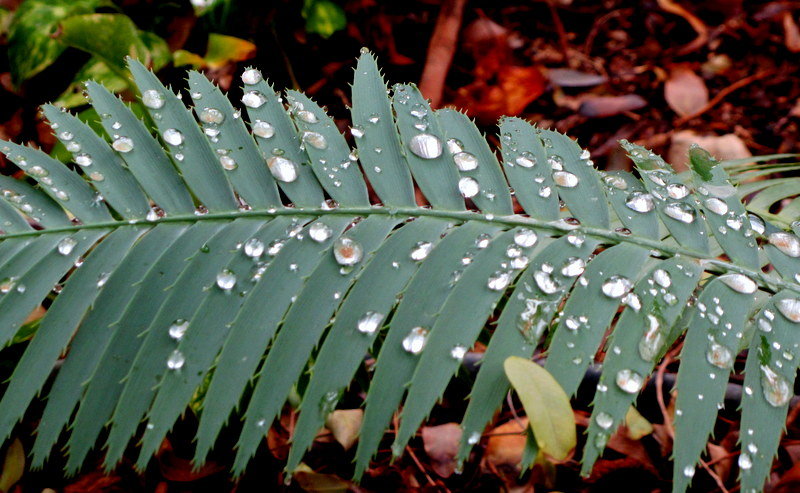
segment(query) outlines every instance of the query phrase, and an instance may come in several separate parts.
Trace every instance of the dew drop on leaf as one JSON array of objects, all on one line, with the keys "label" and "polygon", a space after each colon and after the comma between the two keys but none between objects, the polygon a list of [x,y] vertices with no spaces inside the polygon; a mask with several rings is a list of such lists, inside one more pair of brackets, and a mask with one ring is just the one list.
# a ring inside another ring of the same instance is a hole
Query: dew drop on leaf
[{"label": "dew drop on leaf", "polygon": [[579,181],[578,177],[572,173],[565,171],[557,171],[553,173],[553,178],[556,185],[566,188],[570,188],[578,186]]},{"label": "dew drop on leaf", "polygon": [[360,262],[363,257],[363,250],[361,245],[353,239],[346,237],[339,237],[334,243],[333,250],[334,256],[338,264],[345,266],[351,266]]},{"label": "dew drop on leaf", "polygon": [[470,177],[463,177],[459,179],[458,185],[459,191],[464,198],[471,198],[475,196],[479,193],[480,189],[478,182],[474,178]]},{"label": "dew drop on leaf", "polygon": [[331,228],[324,223],[319,221],[312,224],[309,228],[308,233],[310,238],[315,241],[319,243],[323,242],[330,238],[333,232]]},{"label": "dew drop on leaf", "polygon": [[534,155],[528,152],[524,152],[515,159],[515,164],[519,166],[525,168],[533,168],[536,164],[536,159]]},{"label": "dew drop on leaf", "polygon": [[381,325],[384,318],[383,314],[373,311],[367,311],[357,320],[356,328],[360,333],[367,334],[374,334]]},{"label": "dew drop on leaf", "polygon": [[134,145],[133,140],[128,137],[121,136],[115,139],[112,144],[112,148],[118,152],[125,153],[129,152],[134,149]]},{"label": "dew drop on leaf", "polygon": [[57,245],[57,249],[58,253],[65,256],[70,254],[73,250],[76,245],[77,245],[77,241],[71,237],[66,237],[59,241]]},{"label": "dew drop on leaf", "polygon": [[781,231],[772,233],[768,237],[768,242],[786,255],[795,258],[800,257],[800,240],[796,235],[786,232]]},{"label": "dew drop on leaf", "polygon": [[627,278],[622,276],[614,275],[609,278],[603,283],[601,288],[603,293],[610,298],[619,298],[626,294],[632,287],[631,281]]},{"label": "dew drop on leaf", "polygon": [[599,412],[595,417],[595,422],[601,429],[606,430],[610,429],[614,422],[613,417],[605,412]]},{"label": "dew drop on leaf", "polygon": [[292,161],[281,156],[272,156],[267,160],[268,167],[274,178],[279,181],[289,183],[295,181],[298,176],[297,165]]},{"label": "dew drop on leaf", "polygon": [[296,112],[297,117],[304,122],[312,124],[318,122],[318,118],[313,112],[306,110],[300,110]]},{"label": "dew drop on leaf", "polygon": [[731,273],[720,276],[719,278],[722,282],[735,291],[745,294],[753,294],[757,289],[757,284],[750,278],[742,274],[736,273]]},{"label": "dew drop on leaf", "polygon": [[728,369],[732,367],[733,363],[733,355],[730,349],[714,341],[709,344],[709,347],[706,353],[706,358],[709,364],[722,369]]},{"label": "dew drop on leaf", "polygon": [[414,355],[420,354],[426,345],[428,336],[428,330],[421,327],[414,327],[402,341],[402,346],[404,350]]},{"label": "dew drop on leaf", "polygon": [[85,153],[77,154],[74,158],[75,163],[83,167],[90,166],[93,162],[93,161],[90,155]]},{"label": "dew drop on leaf", "polygon": [[705,200],[704,205],[706,209],[718,215],[725,215],[728,211],[728,206],[725,202],[718,198],[713,197]]},{"label": "dew drop on leaf", "polygon": [[210,124],[214,124],[218,125],[224,122],[225,118],[225,114],[217,108],[208,107],[204,107],[199,114],[199,119],[204,123]]},{"label": "dew drop on leaf", "polygon": [[246,70],[242,73],[241,78],[242,82],[247,85],[254,85],[258,83],[262,80],[262,76],[260,71],[251,68]]},{"label": "dew drop on leaf", "polygon": [[244,253],[249,257],[253,258],[257,258],[261,256],[264,252],[265,246],[263,242],[257,238],[251,238],[244,243],[243,248]]},{"label": "dew drop on leaf", "polygon": [[168,333],[169,337],[175,340],[181,340],[183,337],[189,325],[189,321],[182,319],[177,319],[169,326]]},{"label": "dew drop on leaf", "polygon": [[147,108],[154,109],[159,109],[163,107],[165,103],[165,99],[162,93],[154,89],[150,89],[146,90],[142,93],[142,102]]},{"label": "dew drop on leaf", "polygon": [[685,185],[677,183],[674,183],[667,185],[666,190],[669,197],[675,199],[681,199],[686,197],[689,193],[689,189]]},{"label": "dew drop on leaf", "polygon": [[247,91],[243,96],[241,100],[244,105],[251,108],[258,108],[266,103],[266,98],[261,92],[257,91]]},{"label": "dew drop on leaf", "polygon": [[424,241],[422,242],[418,242],[412,249],[410,254],[410,258],[415,261],[420,261],[425,259],[433,249],[433,244],[430,242]]},{"label": "dew drop on leaf", "polygon": [[694,210],[690,205],[682,203],[672,203],[664,207],[664,213],[668,216],[678,221],[688,224],[692,223],[695,219],[695,214]]},{"label": "dew drop on leaf", "polygon": [[765,365],[761,365],[761,382],[764,398],[769,404],[775,407],[780,407],[786,405],[793,395],[792,390],[787,380],[777,373],[770,367]]},{"label": "dew drop on leaf", "polygon": [[321,133],[307,131],[302,133],[302,138],[303,142],[318,150],[323,150],[327,148],[328,144],[326,139]]},{"label": "dew drop on leaf", "polygon": [[535,245],[538,239],[537,235],[532,229],[523,228],[516,231],[514,235],[514,240],[515,244],[521,247],[525,248],[529,248]]},{"label": "dew drop on leaf", "polygon": [[[453,156],[453,160],[457,167],[461,171],[470,171],[476,169],[478,166],[478,161],[476,157],[472,154],[468,152],[458,152]],[[448,141],[448,147],[450,142]]]},{"label": "dew drop on leaf", "polygon": [[512,274],[507,271],[498,271],[491,275],[488,280],[487,285],[490,289],[497,291],[503,290],[508,286],[512,279]]},{"label": "dew drop on leaf", "polygon": [[412,153],[421,158],[426,159],[435,159],[442,155],[442,144],[440,139],[432,134],[422,133],[412,137],[409,143],[409,148]]},{"label": "dew drop on leaf", "polygon": [[275,133],[274,127],[269,123],[265,121],[259,120],[255,120],[252,126],[252,133],[258,137],[266,139],[273,137]]},{"label": "dew drop on leaf", "polygon": [[629,369],[623,369],[618,372],[615,380],[618,387],[625,392],[632,394],[639,392],[643,385],[644,379],[640,374]]},{"label": "dew drop on leaf", "polygon": [[179,370],[184,366],[185,362],[185,358],[182,352],[176,349],[169,356],[166,363],[168,370]]},{"label": "dew drop on leaf", "polygon": [[224,269],[218,273],[216,277],[216,283],[219,288],[225,291],[230,291],[235,285],[237,281],[237,277],[230,269]]},{"label": "dew drop on leaf", "polygon": [[625,203],[627,207],[636,212],[643,213],[649,212],[653,210],[654,206],[653,198],[651,194],[637,191],[630,194]]},{"label": "dew drop on leaf", "polygon": [[789,320],[795,323],[800,323],[800,299],[796,298],[785,298],[776,302],[776,306],[779,312]]},{"label": "dew drop on leaf", "polygon": [[164,141],[168,144],[172,146],[180,146],[183,142],[183,134],[178,130],[174,128],[170,128],[165,130],[162,134]]}]

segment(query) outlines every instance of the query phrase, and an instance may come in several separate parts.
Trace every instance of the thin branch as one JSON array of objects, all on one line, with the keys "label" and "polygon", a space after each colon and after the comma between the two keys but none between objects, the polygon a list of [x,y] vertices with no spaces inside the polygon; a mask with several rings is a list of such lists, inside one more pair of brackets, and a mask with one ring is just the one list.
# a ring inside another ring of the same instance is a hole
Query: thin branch
[{"label": "thin branch", "polygon": [[420,81],[420,91],[431,100],[431,107],[439,107],[442,100],[445,84],[445,80],[450,67],[457,47],[458,35],[462,22],[464,6],[467,0],[445,0],[442,4],[433,33],[430,39],[426,62]]}]

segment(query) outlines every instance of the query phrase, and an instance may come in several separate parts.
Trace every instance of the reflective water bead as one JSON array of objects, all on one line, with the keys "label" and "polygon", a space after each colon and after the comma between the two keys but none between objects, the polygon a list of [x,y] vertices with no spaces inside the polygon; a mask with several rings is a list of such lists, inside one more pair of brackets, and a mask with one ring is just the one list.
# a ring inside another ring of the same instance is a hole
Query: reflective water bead
[{"label": "reflective water bead", "polygon": [[360,262],[363,257],[363,248],[358,242],[348,237],[339,237],[334,243],[333,250],[334,256],[338,264],[345,266],[351,266]]},{"label": "reflective water bead", "polygon": [[598,426],[602,429],[606,430],[610,429],[614,422],[614,420],[612,416],[604,412],[599,412],[595,417],[595,421]]},{"label": "reflective water bead", "polygon": [[622,299],[622,303],[624,304],[638,313],[642,307],[640,297],[633,292],[629,292],[629,293],[625,295]]},{"label": "reflective water bead", "polygon": [[168,333],[169,337],[175,340],[181,340],[186,332],[189,325],[189,321],[182,319],[177,319],[169,326]]},{"label": "reflective water bead", "polygon": [[431,242],[423,241],[417,243],[412,249],[410,254],[410,258],[415,261],[420,261],[425,259],[433,249],[433,245]]},{"label": "reflective water bead", "polygon": [[82,154],[77,154],[74,158],[75,163],[83,167],[90,166],[93,162],[93,161],[90,155],[85,153],[80,153]]},{"label": "reflective water bead", "polygon": [[308,232],[310,238],[315,241],[319,243],[323,242],[330,238],[333,233],[332,229],[323,222],[317,221],[309,227]]},{"label": "reflective water bead", "polygon": [[653,274],[653,280],[660,286],[664,288],[670,287],[671,283],[671,278],[670,273],[663,269],[656,269]]},{"label": "reflective water bead", "polygon": [[695,219],[695,214],[694,210],[690,205],[683,203],[673,203],[664,207],[664,213],[668,216],[676,220],[687,224],[692,223]]},{"label": "reflective water bead", "polygon": [[70,152],[75,153],[80,151],[81,150],[81,146],[78,142],[74,141],[73,141],[66,143],[65,148]]},{"label": "reflective water bead", "polygon": [[561,270],[561,274],[566,277],[576,277],[580,275],[584,272],[585,268],[585,263],[584,259],[577,257],[571,257],[567,259],[567,260]]},{"label": "reflective water bead", "polygon": [[514,235],[514,240],[515,244],[521,247],[525,248],[529,248],[536,244],[538,237],[536,233],[532,229],[523,228],[516,231]]},{"label": "reflective water bead", "polygon": [[183,142],[183,134],[178,130],[174,128],[170,128],[165,130],[162,134],[162,136],[165,142],[170,145],[175,146],[181,145]]},{"label": "reflective water bead", "polygon": [[512,274],[507,271],[498,271],[488,278],[487,285],[491,290],[499,291],[503,290],[508,286],[512,279]]},{"label": "reflective water bead", "polygon": [[557,171],[553,173],[553,177],[555,184],[562,187],[569,188],[576,187],[579,182],[579,178],[572,173],[565,171]]},{"label": "reflective water bead", "polygon": [[363,334],[374,334],[381,325],[384,318],[383,314],[373,311],[367,311],[359,318],[356,325],[356,329]]},{"label": "reflective water bead", "polygon": [[258,108],[266,103],[266,98],[261,92],[257,91],[248,91],[242,96],[241,102],[246,106],[252,108]]},{"label": "reflective water bead", "polygon": [[327,148],[328,144],[326,139],[321,133],[307,131],[302,133],[302,138],[303,142],[319,150],[323,150]]},{"label": "reflective water bead", "polygon": [[227,155],[223,155],[219,157],[219,161],[223,169],[228,171],[232,171],[238,168],[238,164],[233,157]]},{"label": "reflective water bead", "polygon": [[244,243],[243,248],[244,253],[249,257],[254,258],[258,258],[264,253],[265,247],[264,243],[260,239],[256,238],[251,238]]},{"label": "reflective water bead", "polygon": [[757,284],[750,278],[744,275],[737,273],[729,273],[731,274],[726,274],[719,277],[720,281],[721,281],[735,291],[745,294],[753,294],[757,289]]},{"label": "reflective water bead", "polygon": [[792,397],[793,393],[787,380],[766,365],[761,365],[761,382],[764,398],[769,404],[775,407],[780,407],[786,405]]},{"label": "reflective water bead", "polygon": [[182,352],[176,349],[169,355],[166,363],[168,370],[179,370],[184,366],[185,362],[185,358]]},{"label": "reflective water bead", "polygon": [[481,435],[479,432],[474,432],[469,435],[467,442],[470,445],[474,445],[478,443],[480,441]]},{"label": "reflective water bead", "polygon": [[515,163],[519,166],[525,168],[533,168],[536,164],[536,159],[534,155],[528,152],[524,152],[519,156],[515,159]]},{"label": "reflective water bead", "polygon": [[162,93],[154,89],[150,89],[146,90],[142,93],[142,103],[147,107],[151,109],[159,109],[163,107],[165,103],[165,99]]},{"label": "reflective water bead", "polygon": [[73,250],[76,245],[77,245],[77,241],[71,237],[66,237],[59,241],[57,245],[57,249],[58,253],[65,256],[70,254]]},{"label": "reflective water bead", "polygon": [[601,286],[602,292],[607,296],[611,298],[619,298],[626,294],[632,287],[632,282],[627,278],[622,276],[614,275],[607,279]]},{"label": "reflective water bead", "polygon": [[230,269],[224,269],[218,273],[216,277],[216,283],[219,288],[225,291],[230,291],[235,285],[237,281],[237,277]]},{"label": "reflective water bead", "polygon": [[546,294],[553,294],[560,290],[560,285],[552,278],[551,274],[541,270],[534,273],[534,279],[536,283],[540,290]]},{"label": "reflective water bead", "polygon": [[629,369],[623,369],[618,372],[615,380],[618,387],[625,392],[632,394],[639,392],[643,386],[644,378],[640,374]]},{"label": "reflective water bead", "polygon": [[765,231],[765,225],[763,220],[758,216],[754,214],[748,214],[748,218],[750,223],[751,229],[758,234],[763,234]]},{"label": "reflective water bead", "polygon": [[270,171],[274,178],[279,181],[288,183],[297,180],[298,174],[297,165],[292,161],[281,156],[273,156],[268,159],[267,164]]},{"label": "reflective water bead", "polygon": [[740,455],[737,462],[741,470],[749,470],[752,466],[752,460],[748,454],[743,452]]},{"label": "reflective water bead", "polygon": [[413,154],[424,159],[435,159],[442,155],[442,144],[440,139],[432,134],[422,133],[412,137],[409,143],[409,148]]},{"label": "reflective water bead", "polygon": [[789,320],[795,323],[800,323],[800,299],[796,298],[785,298],[776,302],[776,307],[781,314]]},{"label": "reflective water bead", "polygon": [[246,70],[242,73],[241,78],[242,82],[247,85],[254,85],[258,83],[263,79],[261,73],[256,69],[251,68]]},{"label": "reflective water bead", "polygon": [[475,196],[479,193],[480,189],[479,183],[475,179],[471,177],[463,177],[459,179],[458,186],[460,194],[465,198],[471,198]]},{"label": "reflective water bead", "polygon": [[644,213],[652,211],[654,207],[653,197],[651,194],[637,191],[630,194],[625,203],[628,208],[640,213]]},{"label": "reflective water bead", "polygon": [[252,133],[258,137],[267,139],[273,137],[275,133],[274,127],[269,123],[265,121],[260,120],[256,120],[252,126]]},{"label": "reflective water bead", "polygon": [[795,258],[800,257],[800,240],[796,235],[781,231],[779,232],[775,232],[768,235],[768,242],[786,255]]},{"label": "reflective water bead", "polygon": [[467,352],[467,347],[463,345],[457,345],[450,349],[450,353],[451,357],[457,361],[462,362]]},{"label": "reflective water bead", "polygon": [[724,346],[712,340],[706,353],[706,360],[712,365],[722,369],[728,369],[732,367],[734,359],[731,350]]},{"label": "reflective water bead", "polygon": [[301,120],[307,123],[313,124],[318,122],[318,118],[313,112],[306,110],[300,110],[296,112],[296,116]]},{"label": "reflective water bead", "polygon": [[216,108],[210,107],[204,107],[199,113],[199,118],[203,123],[212,124],[218,125],[223,123],[225,119],[225,114],[220,110]]},{"label": "reflective water bead", "polygon": [[414,327],[402,341],[402,346],[404,350],[414,355],[420,354],[424,348],[427,342],[428,330],[421,327]]},{"label": "reflective water bead", "polygon": [[354,138],[358,139],[362,138],[364,135],[364,131],[361,127],[355,126],[350,129],[351,134]]},{"label": "reflective water bead", "polygon": [[49,175],[49,172],[41,166],[35,165],[28,169],[27,172],[30,176],[39,177],[45,177]]},{"label": "reflective water bead", "polygon": [[118,152],[125,153],[129,152],[134,149],[134,144],[132,139],[128,137],[122,136],[115,139],[112,144],[112,148]]},{"label": "reflective water bead", "polygon": [[695,466],[691,465],[688,465],[684,467],[683,471],[683,475],[688,478],[692,478],[695,474]]},{"label": "reflective water bead", "polygon": [[453,156],[453,160],[457,167],[461,171],[470,171],[476,169],[478,166],[478,161],[476,157],[472,154],[468,152],[458,152]]},{"label": "reflective water bead", "polygon": [[477,236],[475,243],[476,247],[480,249],[484,249],[487,248],[491,240],[491,236],[485,233],[483,233]]},{"label": "reflective water bead", "polygon": [[549,165],[550,165],[552,170],[559,171],[563,169],[564,160],[561,156],[557,155],[550,155],[547,160]]},{"label": "reflective water bead", "polygon": [[71,132],[66,130],[61,132],[58,135],[59,139],[63,141],[69,141],[73,139],[75,135]]},{"label": "reflective water bead", "polygon": [[628,186],[627,182],[620,176],[610,174],[603,177],[603,181],[607,186],[621,190],[627,190]]},{"label": "reflective water bead", "polygon": [[728,211],[728,206],[725,202],[718,198],[713,197],[705,200],[704,205],[706,209],[718,215],[725,215]]},{"label": "reflective water bead", "polygon": [[686,197],[689,193],[689,189],[684,184],[676,183],[670,183],[666,188],[667,193],[671,198],[676,199],[681,199]]},{"label": "reflective water bead", "polygon": [[638,347],[639,353],[642,359],[649,362],[654,361],[658,355],[665,340],[664,336],[660,330],[660,321],[653,315],[647,314],[648,327],[641,339],[640,339]]}]

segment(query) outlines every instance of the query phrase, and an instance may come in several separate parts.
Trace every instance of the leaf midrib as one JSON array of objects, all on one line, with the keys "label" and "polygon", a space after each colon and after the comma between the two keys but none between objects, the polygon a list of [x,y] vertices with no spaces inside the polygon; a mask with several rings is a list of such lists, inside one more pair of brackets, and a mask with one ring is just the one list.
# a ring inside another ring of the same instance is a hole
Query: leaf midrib
[{"label": "leaf midrib", "polygon": [[37,230],[0,235],[0,240],[15,238],[38,237],[50,234],[59,234],[86,230],[116,228],[128,226],[165,223],[190,223],[248,218],[272,218],[282,216],[364,216],[377,215],[400,216],[409,218],[422,217],[432,217],[453,220],[459,222],[474,221],[506,225],[510,227],[525,227],[565,234],[570,233],[577,233],[605,240],[610,244],[630,243],[667,254],[671,256],[684,256],[694,258],[701,262],[705,271],[721,273],[734,272],[748,276],[756,282],[761,289],[774,293],[782,289],[788,289],[800,293],[800,284],[768,277],[762,272],[712,257],[694,250],[667,244],[661,241],[633,235],[621,235],[612,230],[581,225],[577,226],[569,225],[559,221],[547,221],[519,215],[499,216],[473,211],[456,211],[415,207],[354,207],[327,209],[317,208],[295,208],[287,207],[279,209],[219,212],[196,215],[178,215],[163,217],[153,221],[145,220],[128,220],[101,222],[76,225],[68,227]]}]

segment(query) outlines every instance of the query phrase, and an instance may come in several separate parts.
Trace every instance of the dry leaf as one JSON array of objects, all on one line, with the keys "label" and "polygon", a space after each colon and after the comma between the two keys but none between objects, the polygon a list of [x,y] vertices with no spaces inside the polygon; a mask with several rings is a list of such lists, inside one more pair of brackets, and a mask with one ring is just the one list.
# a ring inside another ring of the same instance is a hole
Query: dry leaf
[{"label": "dry leaf", "polygon": [[670,77],[666,82],[664,88],[664,96],[670,107],[680,116],[687,116],[693,114],[708,103],[709,99],[709,92],[703,79],[692,70],[684,66],[678,66],[672,70]]},{"label": "dry leaf", "polygon": [[345,450],[349,450],[356,441],[360,430],[363,413],[363,409],[349,409],[347,410],[336,410],[331,413],[326,420],[326,426],[331,432],[336,440]]},{"label": "dry leaf", "polygon": [[745,144],[736,134],[729,134],[718,136],[713,135],[705,136],[700,135],[690,130],[685,130],[673,134],[670,148],[667,154],[668,161],[679,172],[686,170],[688,163],[688,151],[690,146],[695,143],[701,146],[719,160],[746,158],[752,156]]},{"label": "dry leaf", "polygon": [[488,433],[489,437],[486,443],[486,447],[483,458],[484,465],[490,465],[496,468],[503,467],[519,468],[526,443],[526,429],[528,425],[528,419],[523,417],[519,421],[515,420],[510,421],[493,429]]},{"label": "dry leaf", "polygon": [[800,30],[794,20],[790,11],[785,11],[783,14],[783,25],[785,36],[785,45],[788,50],[794,53],[800,52]]},{"label": "dry leaf", "polygon": [[561,87],[590,87],[602,84],[606,82],[607,78],[603,76],[566,68],[555,68],[547,70],[547,75],[550,81],[554,84]]},{"label": "dry leaf", "polygon": [[454,473],[456,464],[455,459],[457,454],[462,433],[460,425],[456,423],[448,423],[437,426],[426,426],[421,429],[421,433],[425,451],[431,460],[431,465],[435,472],[443,478],[448,478]]},{"label": "dry leaf", "polygon": [[351,490],[351,484],[343,479],[335,475],[318,473],[314,471],[305,464],[301,463],[293,473],[293,479],[304,491],[312,493],[323,493],[345,492]]},{"label": "dry leaf", "polygon": [[592,118],[600,118],[614,116],[629,111],[633,111],[644,107],[648,104],[642,97],[634,94],[618,96],[593,96],[584,99],[578,110],[581,115]]}]

